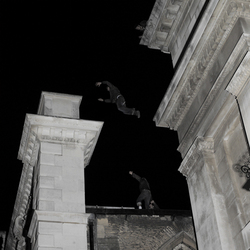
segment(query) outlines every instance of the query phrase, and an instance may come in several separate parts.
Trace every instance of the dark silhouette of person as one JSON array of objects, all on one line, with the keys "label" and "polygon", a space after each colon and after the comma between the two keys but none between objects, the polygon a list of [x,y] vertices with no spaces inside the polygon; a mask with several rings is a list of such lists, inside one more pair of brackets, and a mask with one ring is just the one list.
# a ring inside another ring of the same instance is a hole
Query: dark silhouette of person
[{"label": "dark silhouette of person", "polygon": [[144,201],[145,207],[146,209],[150,209],[150,202],[152,201],[152,197],[149,184],[145,178],[143,177],[138,176],[137,174],[133,173],[133,171],[129,171],[129,174],[139,182],[139,186],[140,194],[137,199],[136,202],[137,205],[139,209],[142,209],[142,201]]},{"label": "dark silhouette of person", "polygon": [[98,88],[102,84],[103,84],[107,85],[107,91],[109,91],[110,95],[110,99],[105,99],[99,98],[98,101],[109,103],[116,103],[117,107],[117,109],[127,115],[134,115],[138,117],[136,118],[140,118],[140,112],[139,110],[135,110],[135,108],[130,108],[126,107],[126,103],[124,98],[119,89],[109,82],[107,81],[101,81],[103,82],[98,82],[95,84]]}]

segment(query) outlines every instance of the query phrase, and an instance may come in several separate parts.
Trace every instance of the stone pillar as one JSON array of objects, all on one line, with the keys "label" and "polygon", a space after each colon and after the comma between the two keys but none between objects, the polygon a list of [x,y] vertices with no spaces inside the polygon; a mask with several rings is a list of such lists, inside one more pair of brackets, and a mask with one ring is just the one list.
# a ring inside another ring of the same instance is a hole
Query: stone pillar
[{"label": "stone pillar", "polygon": [[[79,108],[81,97],[55,93],[43,92],[38,111],[38,115],[27,114],[26,117],[18,157],[26,165],[34,166],[32,181],[32,206],[34,212],[28,234],[31,239],[32,250],[42,250],[46,249],[65,250],[70,250],[74,249],[81,250],[87,249],[87,230],[86,228],[88,215],[85,212],[84,168],[88,165],[101,130],[103,123],[99,122],[83,120],[79,120]],[[18,212],[20,204],[16,202],[15,206]]]},{"label": "stone pillar", "polygon": [[223,250],[229,249],[234,250],[234,245],[232,238],[225,201],[218,174],[217,165],[214,152],[214,142],[212,138],[208,138],[198,137],[190,149],[183,161],[179,169],[180,172],[187,177],[187,181],[188,185],[191,202],[199,249],[210,250],[210,249]]}]

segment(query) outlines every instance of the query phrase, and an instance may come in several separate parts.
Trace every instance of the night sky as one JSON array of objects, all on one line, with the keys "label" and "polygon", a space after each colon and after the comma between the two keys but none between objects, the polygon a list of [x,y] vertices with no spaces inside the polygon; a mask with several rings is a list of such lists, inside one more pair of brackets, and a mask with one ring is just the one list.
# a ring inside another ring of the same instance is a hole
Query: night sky
[{"label": "night sky", "polygon": [[[80,111],[80,119],[102,121],[104,124],[90,163],[85,169],[86,205],[135,207],[135,202],[139,193],[138,182],[129,175],[130,170],[148,179],[154,199],[160,208],[169,209],[187,210],[191,209],[185,177],[178,171],[181,161],[181,156],[177,150],[178,144],[177,131],[156,127],[153,118],[166,91],[174,72],[170,55],[139,45],[141,33],[135,29],[136,24],[148,19],[154,4],[153,0],[144,1],[140,0],[97,1],[71,1],[23,1],[19,2],[9,1],[1,1],[1,38],[0,42],[1,54],[1,130],[2,134],[1,153],[2,170],[1,177],[1,213],[0,230],[8,230],[18,187],[23,164],[17,158],[26,113],[37,114],[40,97],[42,91],[70,94],[82,96]],[[119,88],[126,100],[127,106],[139,109],[141,113],[141,119],[125,115],[117,110],[116,105],[98,102],[98,98],[108,98],[109,94],[104,86],[96,88],[94,82],[108,80]]]}]

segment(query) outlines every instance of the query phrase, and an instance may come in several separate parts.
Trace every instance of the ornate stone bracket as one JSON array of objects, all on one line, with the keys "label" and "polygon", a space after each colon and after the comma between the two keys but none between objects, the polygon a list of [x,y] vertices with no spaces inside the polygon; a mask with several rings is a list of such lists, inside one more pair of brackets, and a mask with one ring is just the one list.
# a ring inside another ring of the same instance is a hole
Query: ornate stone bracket
[{"label": "ornate stone bracket", "polygon": [[180,166],[178,170],[179,171],[186,177],[188,177],[191,172],[195,171],[195,167],[196,169],[198,167],[196,163],[201,157],[205,157],[208,155],[209,155],[214,152],[214,142],[213,138],[211,138],[197,137],[187,153]]}]

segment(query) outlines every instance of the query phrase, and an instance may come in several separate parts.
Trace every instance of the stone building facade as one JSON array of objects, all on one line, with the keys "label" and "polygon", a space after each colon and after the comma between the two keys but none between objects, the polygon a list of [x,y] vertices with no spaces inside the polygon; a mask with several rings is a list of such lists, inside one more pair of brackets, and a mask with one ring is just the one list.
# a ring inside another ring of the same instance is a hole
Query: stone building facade
[{"label": "stone building facade", "polygon": [[[197,249],[191,211],[179,211],[140,209],[113,209],[86,207],[85,203],[84,176],[84,169],[88,164],[92,155],[104,122],[88,121],[79,119],[79,108],[82,97],[63,94],[46,92],[42,93],[37,115],[27,114],[24,125],[23,132],[18,154],[18,158],[23,162],[23,168],[12,216],[9,230],[6,241],[5,250],[118,250],[126,249],[133,250],[160,250]],[[1,234],[2,237],[5,241],[5,234]]]},{"label": "stone building facade", "polygon": [[197,238],[199,250],[223,249],[238,250],[250,250],[250,159],[249,151],[250,129],[250,56],[249,52],[250,40],[250,0],[243,0],[192,0],[188,1],[178,0],[157,0],[148,21],[140,44],[171,54],[175,73],[154,118],[156,125],[177,131],[179,140],[178,150],[181,154],[183,159],[179,170],[187,179]]}]

